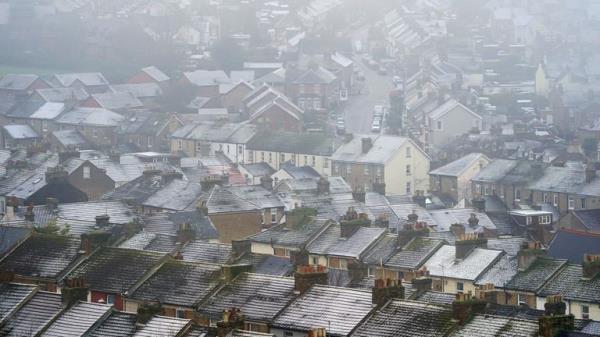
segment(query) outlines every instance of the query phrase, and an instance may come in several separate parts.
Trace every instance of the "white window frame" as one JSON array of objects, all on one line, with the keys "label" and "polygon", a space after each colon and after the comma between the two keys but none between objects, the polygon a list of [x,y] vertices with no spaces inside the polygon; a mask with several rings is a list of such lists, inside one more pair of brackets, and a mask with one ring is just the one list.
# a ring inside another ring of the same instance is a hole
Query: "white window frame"
[{"label": "white window frame", "polygon": [[411,195],[412,191],[412,189],[411,182],[407,182],[406,185],[406,193],[407,195]]},{"label": "white window frame", "polygon": [[568,200],[568,210],[574,210],[575,208],[575,199],[573,197],[569,197]]},{"label": "white window frame", "polygon": [[106,304],[110,305],[114,305],[115,304],[116,296],[112,294],[107,294],[106,299]]},{"label": "white window frame", "polygon": [[527,295],[521,293],[517,293],[517,303],[519,306],[522,305],[527,305],[527,301],[526,297]]},{"label": "white window frame", "polygon": [[412,169],[410,164],[407,164],[406,167],[406,174],[407,176],[411,176],[412,174]]},{"label": "white window frame", "polygon": [[553,205],[556,207],[558,207],[559,203],[559,196],[558,194],[554,194],[553,199]]},{"label": "white window frame", "polygon": [[443,130],[443,122],[441,120],[437,120],[436,123],[436,130],[440,131]]},{"label": "white window frame", "polygon": [[271,223],[276,223],[277,221],[277,208],[272,208],[270,209],[271,217]]},{"label": "white window frame", "polygon": [[411,158],[412,156],[411,147],[407,147],[406,150],[406,158]]},{"label": "white window frame", "polygon": [[551,222],[551,216],[549,215],[541,215],[543,216],[539,216],[539,223],[542,224],[550,224]]},{"label": "white window frame", "polygon": [[91,167],[89,166],[84,166],[83,169],[83,179],[91,179]]},{"label": "white window frame", "polygon": [[175,317],[178,318],[185,319],[185,309],[177,308],[176,310]]},{"label": "white window frame", "polygon": [[587,209],[587,199],[585,198],[581,198],[580,201],[581,205],[581,209]]},{"label": "white window frame", "polygon": [[464,283],[462,282],[456,282],[456,288],[458,293],[463,293],[464,291]]},{"label": "white window frame", "polygon": [[589,319],[590,317],[590,313],[589,306],[587,305],[581,305],[581,318],[584,319]]},{"label": "white window frame", "polygon": [[531,216],[526,216],[526,225],[531,225],[533,221]]}]

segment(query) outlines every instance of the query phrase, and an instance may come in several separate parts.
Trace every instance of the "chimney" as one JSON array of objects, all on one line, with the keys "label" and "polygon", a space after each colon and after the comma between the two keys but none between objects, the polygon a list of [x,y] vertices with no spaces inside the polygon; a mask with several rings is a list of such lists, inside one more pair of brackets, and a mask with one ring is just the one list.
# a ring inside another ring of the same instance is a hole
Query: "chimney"
[{"label": "chimney", "polygon": [[328,285],[328,275],[327,270],[325,266],[317,265],[300,265],[294,274],[295,290],[301,294],[305,292],[310,289],[314,285]]},{"label": "chimney", "polygon": [[469,321],[473,315],[484,312],[487,305],[486,302],[476,298],[473,298],[470,292],[468,293],[457,293],[455,301],[452,304],[452,308],[453,318],[457,320],[460,325],[463,325]]},{"label": "chimney", "polygon": [[455,255],[456,259],[463,259],[467,257],[474,249],[479,248],[487,248],[487,239],[480,235],[473,233],[468,233],[470,234],[465,234],[458,239],[455,243],[455,247],[456,251]]},{"label": "chimney", "polygon": [[591,183],[597,176],[596,172],[596,168],[594,164],[590,163],[591,164],[587,164],[585,168],[585,179],[586,183]]},{"label": "chimney", "polygon": [[241,310],[235,307],[223,310],[222,320],[217,323],[217,337],[226,337],[232,331],[236,329],[243,329],[245,320]]},{"label": "chimney", "polygon": [[110,232],[104,231],[92,231],[94,232],[85,233],[81,234],[81,238],[80,249],[79,253],[89,255],[92,251],[98,247],[103,246],[110,242],[112,236]]},{"label": "chimney", "polygon": [[432,284],[433,280],[429,277],[429,272],[424,266],[422,269],[415,272],[415,276],[412,280],[412,286],[414,290],[418,293],[423,293],[432,290]]},{"label": "chimney", "polygon": [[145,325],[153,316],[157,315],[161,315],[163,312],[163,307],[159,301],[145,301],[138,306],[136,318],[136,325]]},{"label": "chimney", "polygon": [[326,330],[325,328],[315,328],[310,330],[309,329],[307,337],[327,337]]},{"label": "chimney", "polygon": [[363,137],[362,139],[361,137],[362,153],[364,154],[368,153],[372,147],[373,146],[372,142],[372,139],[369,137]]},{"label": "chimney", "polygon": [[358,282],[365,278],[368,274],[368,265],[360,261],[350,261],[347,266],[348,270],[348,275],[352,283],[353,282]]},{"label": "chimney", "polygon": [[176,235],[177,238],[177,242],[184,244],[195,239],[196,237],[196,232],[193,226],[189,223],[185,222],[186,223],[182,223],[178,224],[178,227]]},{"label": "chimney", "polygon": [[498,297],[497,299],[498,292],[497,292],[494,284],[492,283],[487,283],[476,287],[475,293],[475,297],[481,300],[483,300],[489,303],[497,304],[498,302]]},{"label": "chimney", "polygon": [[362,189],[357,188],[352,191],[352,196],[355,201],[364,203],[366,199],[366,194],[364,190]]},{"label": "chimney", "polygon": [[231,244],[232,250],[232,255],[236,258],[240,257],[246,254],[250,254],[251,250],[251,242],[248,240],[232,240]]},{"label": "chimney", "polygon": [[317,193],[320,195],[325,195],[330,193],[330,183],[327,178],[321,176],[317,182]]},{"label": "chimney", "polygon": [[34,207],[33,204],[30,204],[27,208],[27,209],[24,215],[25,220],[30,223],[34,223],[35,221]]},{"label": "chimney", "polygon": [[393,280],[389,279],[385,280],[381,279],[376,279],[372,291],[372,302],[374,305],[381,306],[393,299],[404,299],[404,288],[402,285],[401,280]]},{"label": "chimney", "polygon": [[110,160],[111,161],[116,163],[120,163],[120,154],[116,151],[110,151],[108,155]]},{"label": "chimney", "polygon": [[518,261],[518,270],[523,271],[527,270],[537,259],[539,257],[545,255],[540,242],[524,242],[521,248],[517,255]]},{"label": "chimney", "polygon": [[543,337],[553,337],[559,335],[560,332],[565,332],[574,330],[575,326],[574,317],[573,315],[566,315],[566,305],[563,301],[561,295],[555,295],[551,296],[546,296],[545,312],[543,316],[538,319],[539,327],[539,335]]},{"label": "chimney", "polygon": [[402,230],[397,233],[397,244],[400,248],[404,246],[414,239],[414,238],[427,236],[429,234],[429,230],[425,224],[416,220],[418,217],[415,213],[409,214],[409,222],[406,223]]},{"label": "chimney", "polygon": [[260,185],[265,189],[269,191],[272,191],[273,189],[273,179],[269,176],[264,176],[260,178]]},{"label": "chimney", "polygon": [[80,301],[87,301],[88,289],[87,282],[82,278],[71,278],[66,280],[66,285],[61,290],[61,299],[64,306],[68,308]]},{"label": "chimney", "polygon": [[95,218],[96,226],[100,228],[102,228],[106,227],[110,225],[110,216],[107,214],[103,214],[101,215],[97,215]]},{"label": "chimney", "polygon": [[382,182],[377,181],[373,183],[373,191],[383,196],[385,196],[386,186],[386,184]]},{"label": "chimney", "polygon": [[590,280],[594,278],[600,274],[600,254],[584,254],[583,264],[582,262],[583,272],[582,279],[586,280]]},{"label": "chimney", "polygon": [[72,158],[80,158],[80,152],[76,150],[73,150],[69,151],[59,152],[58,155],[59,164],[62,164],[68,160]]},{"label": "chimney", "polygon": [[451,233],[457,238],[459,238],[465,235],[466,232],[465,227],[463,224],[456,223],[451,225],[450,228]]},{"label": "chimney", "polygon": [[468,221],[469,225],[471,228],[475,228],[477,227],[479,223],[479,219],[477,217],[475,213],[471,213],[469,218]]},{"label": "chimney", "polygon": [[355,233],[362,227],[368,227],[371,225],[371,221],[369,220],[367,214],[363,213],[358,214],[353,207],[349,207],[345,215],[341,217],[340,224],[340,236],[343,238],[349,238]]},{"label": "chimney", "polygon": [[228,265],[222,265],[221,268],[223,277],[225,282],[230,282],[242,273],[251,272],[253,267],[251,264],[239,264],[235,265],[231,264],[226,264]]},{"label": "chimney", "polygon": [[479,212],[485,212],[486,210],[486,202],[485,198],[481,197],[482,196],[478,196],[474,198],[471,200],[473,208]]},{"label": "chimney", "polygon": [[165,184],[169,183],[174,180],[176,179],[180,180],[183,179],[183,174],[174,170],[168,170],[170,171],[161,172],[161,174],[162,182]]},{"label": "chimney", "polygon": [[426,208],[426,196],[425,196],[423,191],[417,190],[416,189],[415,193],[412,198],[414,202],[423,208]]}]

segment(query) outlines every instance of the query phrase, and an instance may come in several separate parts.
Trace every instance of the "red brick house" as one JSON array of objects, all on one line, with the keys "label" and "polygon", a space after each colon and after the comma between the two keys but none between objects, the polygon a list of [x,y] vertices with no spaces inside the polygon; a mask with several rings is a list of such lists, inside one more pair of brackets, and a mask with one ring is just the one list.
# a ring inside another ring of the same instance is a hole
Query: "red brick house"
[{"label": "red brick house", "polygon": [[162,87],[163,87],[169,84],[171,79],[163,72],[155,66],[151,66],[142,68],[139,72],[132,76],[127,82],[131,84],[150,83],[155,83]]},{"label": "red brick house", "polygon": [[292,103],[282,97],[278,97],[270,103],[249,117],[251,122],[266,130],[290,132],[302,132],[304,127],[303,116],[302,110]]}]

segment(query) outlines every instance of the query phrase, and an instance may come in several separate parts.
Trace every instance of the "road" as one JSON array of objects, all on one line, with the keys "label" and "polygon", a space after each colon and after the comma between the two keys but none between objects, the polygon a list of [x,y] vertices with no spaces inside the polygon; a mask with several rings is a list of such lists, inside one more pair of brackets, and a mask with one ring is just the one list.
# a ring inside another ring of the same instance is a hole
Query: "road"
[{"label": "road", "polygon": [[[345,127],[347,133],[371,133],[371,129],[373,110],[374,105],[389,105],[388,95],[393,86],[391,76],[387,75],[380,75],[366,66],[362,61],[360,55],[356,55],[353,59],[365,76],[365,85],[360,95],[353,96],[351,95],[343,108],[345,119]],[[353,39],[365,40],[367,28],[365,26],[350,34]]]}]

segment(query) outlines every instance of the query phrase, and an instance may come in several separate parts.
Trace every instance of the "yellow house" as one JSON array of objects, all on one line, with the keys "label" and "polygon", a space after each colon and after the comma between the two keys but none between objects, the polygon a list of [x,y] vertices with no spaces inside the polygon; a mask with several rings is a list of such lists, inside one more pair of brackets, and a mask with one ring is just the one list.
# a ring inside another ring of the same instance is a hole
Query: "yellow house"
[{"label": "yellow house", "polygon": [[429,191],[429,179],[428,174],[430,166],[430,157],[413,141],[409,138],[385,135],[356,135],[353,139],[339,147],[331,157],[333,167],[332,176],[342,176],[354,190],[372,191],[382,187],[388,194],[405,195],[411,195],[417,191]]}]

